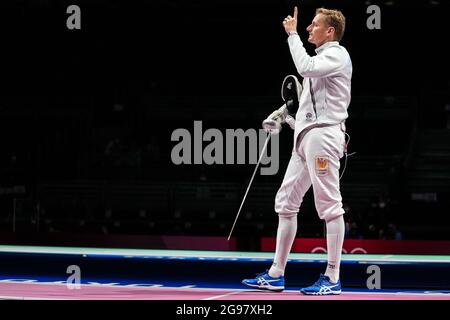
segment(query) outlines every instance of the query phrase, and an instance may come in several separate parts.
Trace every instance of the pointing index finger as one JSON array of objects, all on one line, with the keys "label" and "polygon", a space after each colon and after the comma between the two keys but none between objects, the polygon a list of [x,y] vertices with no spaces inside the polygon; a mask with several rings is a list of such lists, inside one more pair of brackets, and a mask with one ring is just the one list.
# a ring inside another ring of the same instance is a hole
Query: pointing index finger
[{"label": "pointing index finger", "polygon": [[294,8],[294,19],[297,19],[298,11],[298,9],[296,5]]}]

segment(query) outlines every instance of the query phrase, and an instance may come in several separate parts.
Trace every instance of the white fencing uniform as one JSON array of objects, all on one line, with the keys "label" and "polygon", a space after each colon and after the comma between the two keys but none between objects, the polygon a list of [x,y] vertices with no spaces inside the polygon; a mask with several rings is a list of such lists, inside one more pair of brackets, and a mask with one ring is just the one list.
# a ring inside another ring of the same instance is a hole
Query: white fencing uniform
[{"label": "white fencing uniform", "polygon": [[351,59],[346,49],[336,41],[328,42],[316,49],[317,55],[312,57],[308,55],[299,36],[290,34],[288,41],[290,52],[298,72],[303,78],[303,89],[299,102],[299,108],[294,119],[289,117],[286,121],[294,130],[294,145],[292,155],[282,183],[277,193],[275,201],[275,211],[281,216],[289,217],[297,215],[303,198],[308,189],[313,186],[316,209],[320,218],[329,221],[343,214],[342,201],[339,186],[339,159],[344,155],[345,141],[345,127],[344,123],[348,116],[347,109],[350,102],[352,67]]}]

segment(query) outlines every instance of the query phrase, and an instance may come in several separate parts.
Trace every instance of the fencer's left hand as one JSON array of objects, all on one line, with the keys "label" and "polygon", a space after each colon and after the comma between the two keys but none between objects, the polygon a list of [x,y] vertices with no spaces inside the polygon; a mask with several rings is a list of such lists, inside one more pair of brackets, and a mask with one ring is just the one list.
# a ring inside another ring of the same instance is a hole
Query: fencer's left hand
[{"label": "fencer's left hand", "polygon": [[289,14],[283,21],[283,25],[285,29],[286,33],[295,32],[297,32],[297,22],[298,10],[296,5],[294,8],[294,15],[292,18]]},{"label": "fencer's left hand", "polygon": [[281,124],[285,122],[286,117],[288,114],[286,106],[286,104],[285,104],[270,114],[267,118],[268,119],[274,120],[280,123]]}]

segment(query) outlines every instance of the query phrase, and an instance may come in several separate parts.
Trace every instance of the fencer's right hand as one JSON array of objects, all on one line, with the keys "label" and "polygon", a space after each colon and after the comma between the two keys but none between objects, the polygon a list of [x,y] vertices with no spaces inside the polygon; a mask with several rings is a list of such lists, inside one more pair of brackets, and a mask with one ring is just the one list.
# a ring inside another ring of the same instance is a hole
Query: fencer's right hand
[{"label": "fencer's right hand", "polygon": [[298,13],[298,9],[296,5],[294,8],[294,13],[292,18],[289,14],[283,21],[283,27],[284,27],[287,34],[289,35],[294,32],[295,34],[297,31],[297,27]]}]

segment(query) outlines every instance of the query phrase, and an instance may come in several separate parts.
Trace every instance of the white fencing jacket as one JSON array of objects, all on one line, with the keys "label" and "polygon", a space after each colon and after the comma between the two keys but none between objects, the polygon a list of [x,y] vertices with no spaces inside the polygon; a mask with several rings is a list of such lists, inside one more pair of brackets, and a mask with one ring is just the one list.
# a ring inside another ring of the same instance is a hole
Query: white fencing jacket
[{"label": "white fencing jacket", "polygon": [[[299,36],[294,34],[288,37],[289,49],[298,73],[303,77],[303,90],[299,102],[299,107],[295,119],[294,144],[296,143],[298,135],[306,128],[316,125],[325,124],[343,124],[348,117],[347,109],[350,103],[351,95],[351,87],[352,65],[349,54],[345,48],[339,45],[337,41],[327,42],[316,49],[316,55],[312,57],[308,55]],[[287,121],[292,128],[293,123],[293,119],[289,119],[292,121]]]}]

